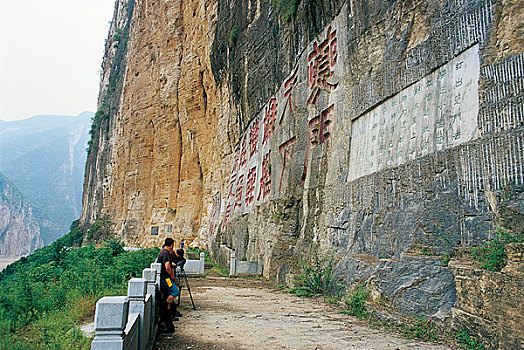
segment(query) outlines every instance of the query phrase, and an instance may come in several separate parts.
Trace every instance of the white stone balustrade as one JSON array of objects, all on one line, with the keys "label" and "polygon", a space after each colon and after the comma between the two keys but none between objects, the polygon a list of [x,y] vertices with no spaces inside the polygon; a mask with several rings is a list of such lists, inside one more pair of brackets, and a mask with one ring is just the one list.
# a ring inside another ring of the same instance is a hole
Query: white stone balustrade
[{"label": "white stone balustrade", "polygon": [[[147,294],[154,296],[156,292],[157,284],[156,282],[158,273],[155,269],[151,268],[144,269],[142,274],[142,278],[146,280],[147,284],[146,293]],[[148,341],[152,343],[154,340],[154,334],[153,330],[155,325],[155,318],[150,316],[150,330],[149,337]],[[158,313],[156,301],[156,298],[152,297],[151,299],[152,305],[151,307],[152,313]]]},{"label": "white stone balustrade", "polygon": [[237,261],[235,252],[231,252],[230,259],[230,276],[237,275],[245,274],[262,275],[263,270],[263,266],[262,255],[260,255],[257,262],[243,261]]},{"label": "white stone balustrade", "polygon": [[97,302],[95,316],[95,337],[91,345],[91,350],[148,350],[152,349],[158,326],[158,314],[154,301],[156,292],[159,287],[157,268],[145,268],[142,274],[143,278],[132,278],[128,284],[128,296],[104,297]]},{"label": "white stone balustrade", "polygon": [[156,280],[157,288],[159,288],[160,284],[160,278],[161,268],[161,264],[159,263],[152,263],[151,266],[151,268],[156,270],[157,272],[156,276]]},{"label": "white stone balustrade", "polygon": [[184,266],[184,270],[187,275],[204,275],[204,271],[205,257],[204,253],[200,253],[200,259],[198,260],[186,260],[186,262]]},{"label": "white stone balustrade", "polygon": [[149,341],[151,324],[152,302],[152,294],[147,294],[147,281],[142,278],[132,278],[128,284],[129,313],[136,313],[140,315],[139,336],[140,349],[146,349]]},{"label": "white stone balustrade", "polygon": [[[143,269],[142,278],[132,278],[128,284],[128,296],[104,297],[97,302],[95,316],[95,337],[91,345],[91,350],[148,350],[152,349],[158,326],[158,313],[155,296],[159,292],[161,263],[152,263],[150,268]],[[187,275],[204,275],[204,253],[200,253],[200,260],[187,260],[184,267]]]}]

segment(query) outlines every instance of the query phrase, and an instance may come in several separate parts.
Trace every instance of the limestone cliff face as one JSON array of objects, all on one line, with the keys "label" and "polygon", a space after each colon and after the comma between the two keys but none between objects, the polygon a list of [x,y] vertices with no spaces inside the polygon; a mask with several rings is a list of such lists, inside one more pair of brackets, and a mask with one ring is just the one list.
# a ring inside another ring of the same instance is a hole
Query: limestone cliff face
[{"label": "limestone cliff face", "polygon": [[33,209],[23,198],[16,188],[0,173],[0,256],[15,257],[28,255],[44,245],[40,235],[40,229],[36,220],[33,215]]},{"label": "limestone cliff face", "polygon": [[[106,103],[115,105],[106,120],[107,128],[101,127],[97,136],[97,151],[90,152],[85,187],[83,222],[90,222],[102,215],[110,215],[117,231],[128,244],[158,245],[166,235],[176,235],[177,239],[193,239],[199,235],[203,217],[216,185],[221,183],[220,172],[214,169],[220,161],[216,139],[218,118],[216,85],[210,70],[210,46],[214,33],[213,20],[215,4],[208,2],[158,1],[138,2],[118,1],[114,22],[109,36],[103,81],[101,87],[101,106],[108,93],[115,64],[120,64],[116,86],[117,99]],[[115,59],[121,47],[115,48],[115,28],[124,28],[129,38],[125,55],[121,63]],[[154,226],[159,235],[150,235]]]},{"label": "limestone cliff face", "polygon": [[128,243],[157,246],[166,236],[202,242],[218,257],[234,248],[239,259],[255,260],[263,254],[264,276],[284,281],[297,271],[298,262],[315,254],[336,259],[335,277],[345,285],[366,281],[375,294],[400,311],[413,316],[449,313],[458,298],[454,278],[438,257],[458,246],[478,245],[492,237],[496,225],[509,225],[508,218],[521,218],[524,211],[523,145],[524,47],[521,2],[484,0],[340,1],[288,1],[298,8],[279,12],[270,2],[260,0],[164,1],[118,0],[105,58],[100,100],[101,118],[88,159],[82,219],[86,225],[102,215],[110,215],[117,233]]}]

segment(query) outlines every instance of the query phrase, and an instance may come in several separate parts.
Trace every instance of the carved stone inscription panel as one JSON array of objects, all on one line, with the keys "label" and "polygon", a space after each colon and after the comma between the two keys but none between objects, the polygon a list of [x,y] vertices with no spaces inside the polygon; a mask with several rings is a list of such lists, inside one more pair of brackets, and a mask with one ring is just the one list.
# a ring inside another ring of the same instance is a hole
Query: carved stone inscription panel
[{"label": "carved stone inscription panel", "polygon": [[352,181],[366,175],[388,168],[394,167],[428,154],[462,144],[478,137],[477,117],[479,108],[478,86],[480,67],[478,45],[475,45],[435,71],[353,121],[350,159],[348,173],[348,181]]}]

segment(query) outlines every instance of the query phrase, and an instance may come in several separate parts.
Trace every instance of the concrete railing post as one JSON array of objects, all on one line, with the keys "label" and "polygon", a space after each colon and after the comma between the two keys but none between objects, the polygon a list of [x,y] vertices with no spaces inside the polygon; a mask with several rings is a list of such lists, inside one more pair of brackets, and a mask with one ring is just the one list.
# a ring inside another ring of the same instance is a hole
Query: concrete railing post
[{"label": "concrete railing post", "polygon": [[160,288],[160,280],[161,266],[163,266],[159,263],[152,263],[151,266],[151,268],[155,269],[157,271],[157,275],[156,280],[157,288]]},{"label": "concrete railing post", "polygon": [[150,320],[150,330],[149,337],[148,341],[152,344],[155,335],[154,329],[155,321],[157,316],[156,303],[156,288],[157,290],[156,282],[157,270],[150,268],[143,269],[142,278],[146,280],[147,286],[146,290],[146,294],[150,294],[152,297],[152,302]]},{"label": "concrete railing post", "polygon": [[236,256],[234,251],[232,251],[230,257],[230,275],[235,275],[236,273]]},{"label": "concrete railing post", "polygon": [[202,252],[200,254],[200,261],[199,270],[199,274],[204,275],[205,261],[205,254],[206,253]]},{"label": "concrete railing post", "polygon": [[257,274],[258,274],[262,275],[263,269],[263,256],[261,255],[259,255],[258,259],[257,270]]},{"label": "concrete railing post", "polygon": [[95,337],[91,345],[91,350],[123,350],[125,345],[125,331],[129,310],[129,302],[126,297],[120,296],[116,296],[112,297],[103,297],[96,303],[95,320]]},{"label": "concrete railing post", "polygon": [[140,315],[139,332],[139,350],[146,350],[149,339],[150,329],[151,321],[150,323],[152,299],[150,294],[147,294],[147,281],[142,278],[133,278],[129,281],[128,286],[129,313],[136,313]]}]

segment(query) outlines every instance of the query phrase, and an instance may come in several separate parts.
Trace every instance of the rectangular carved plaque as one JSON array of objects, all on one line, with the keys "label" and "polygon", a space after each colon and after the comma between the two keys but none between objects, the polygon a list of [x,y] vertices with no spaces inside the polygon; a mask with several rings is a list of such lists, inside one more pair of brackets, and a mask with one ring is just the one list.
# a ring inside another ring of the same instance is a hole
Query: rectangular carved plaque
[{"label": "rectangular carved plaque", "polygon": [[479,109],[478,87],[480,67],[478,45],[475,45],[421,80],[400,92],[361,116],[353,122],[348,177],[348,182],[387,168],[395,167],[422,156],[467,142],[478,136],[477,116]]}]

